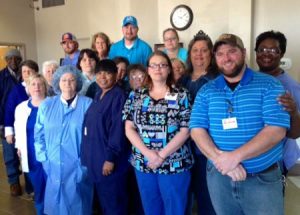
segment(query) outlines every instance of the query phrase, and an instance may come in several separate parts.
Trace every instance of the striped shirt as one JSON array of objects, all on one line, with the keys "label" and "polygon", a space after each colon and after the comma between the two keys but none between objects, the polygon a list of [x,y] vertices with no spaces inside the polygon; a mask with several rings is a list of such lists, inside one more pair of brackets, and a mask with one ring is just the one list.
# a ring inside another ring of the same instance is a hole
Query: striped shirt
[{"label": "striped shirt", "polygon": [[[267,125],[289,128],[290,124],[290,119],[288,114],[281,106],[276,99],[278,95],[284,93],[284,89],[278,80],[268,75],[256,72],[246,67],[244,75],[237,87],[232,91],[227,85],[225,81],[224,76],[220,76],[207,84],[201,88],[196,97],[192,112],[190,123],[190,129],[195,128],[205,128],[218,148],[224,151],[233,151],[249,141],[261,131]],[[282,141],[268,151],[256,157],[243,161],[242,163],[248,173],[254,173],[259,172],[267,168],[282,158],[283,145]],[[236,118],[237,122],[237,128],[229,129],[223,129],[222,119]]]}]

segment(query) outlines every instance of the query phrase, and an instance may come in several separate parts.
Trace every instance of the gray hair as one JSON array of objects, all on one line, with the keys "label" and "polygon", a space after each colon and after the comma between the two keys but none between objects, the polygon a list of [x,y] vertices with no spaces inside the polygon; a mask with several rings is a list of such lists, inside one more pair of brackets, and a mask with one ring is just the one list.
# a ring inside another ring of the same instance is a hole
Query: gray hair
[{"label": "gray hair", "polygon": [[59,66],[59,65],[57,61],[53,60],[51,60],[43,62],[42,67],[42,74],[45,74],[47,67],[51,66],[52,65],[56,67],[57,69]]},{"label": "gray hair", "polygon": [[66,66],[62,66],[57,69],[53,76],[52,85],[54,91],[57,95],[60,94],[61,94],[61,90],[59,86],[60,79],[63,75],[67,73],[71,73],[75,77],[76,81],[76,90],[77,94],[81,89],[83,84],[83,77],[81,71],[74,66],[70,65],[64,65]]}]

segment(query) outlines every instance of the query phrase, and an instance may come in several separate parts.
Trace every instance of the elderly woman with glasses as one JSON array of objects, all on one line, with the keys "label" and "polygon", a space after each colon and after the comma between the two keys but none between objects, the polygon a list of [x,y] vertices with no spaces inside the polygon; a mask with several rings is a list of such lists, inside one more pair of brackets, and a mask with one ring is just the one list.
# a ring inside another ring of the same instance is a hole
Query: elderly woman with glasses
[{"label": "elderly woman with glasses", "polygon": [[150,57],[148,61],[148,72],[149,78],[147,87],[131,92],[125,104],[123,112],[123,118],[125,121],[125,133],[132,145],[132,155],[130,160],[135,169],[139,189],[145,214],[165,214],[180,215],[184,214],[187,202],[188,190],[190,182],[190,169],[193,164],[193,159],[189,145],[185,143],[189,136],[188,124],[190,113],[190,107],[186,90],[182,88],[178,88],[173,85],[173,78],[172,65],[170,60],[166,54],[160,51],[156,51]]},{"label": "elderly woman with glasses", "polygon": [[68,65],[59,67],[53,77],[53,88],[57,96],[47,98],[39,107],[35,129],[35,143],[36,159],[42,163],[44,170],[47,175],[47,180],[46,184],[44,213],[57,215],[62,214],[91,214],[90,207],[92,196],[92,188],[87,179],[87,168],[81,165],[80,157],[81,153],[82,126],[85,113],[91,103],[91,99],[77,94],[81,89],[83,80],[81,73],[76,67]]}]

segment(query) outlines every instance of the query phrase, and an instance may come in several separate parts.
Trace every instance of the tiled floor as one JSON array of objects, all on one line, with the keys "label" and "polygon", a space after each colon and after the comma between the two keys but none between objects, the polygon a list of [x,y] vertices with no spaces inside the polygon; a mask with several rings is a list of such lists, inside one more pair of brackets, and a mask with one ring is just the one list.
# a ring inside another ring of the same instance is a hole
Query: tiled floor
[{"label": "tiled floor", "polygon": [[[9,187],[6,178],[5,170],[3,162],[2,153],[2,146],[0,146],[0,215],[34,215],[35,213],[33,202],[29,198],[24,195],[20,197],[11,197],[9,191]],[[286,195],[285,200],[285,205],[286,215],[300,215],[300,164],[299,164],[290,172],[292,176],[292,181],[288,179],[287,183],[288,183]],[[21,180],[24,188],[23,177]],[[298,183],[298,188],[296,184],[291,181]]]}]

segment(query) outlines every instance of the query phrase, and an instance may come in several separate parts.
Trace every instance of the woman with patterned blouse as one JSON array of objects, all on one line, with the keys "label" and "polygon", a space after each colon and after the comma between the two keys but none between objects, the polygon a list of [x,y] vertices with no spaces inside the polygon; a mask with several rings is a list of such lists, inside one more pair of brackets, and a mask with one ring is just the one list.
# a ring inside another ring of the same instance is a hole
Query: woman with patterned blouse
[{"label": "woman with patterned blouse", "polygon": [[185,143],[189,136],[188,124],[190,115],[190,106],[186,90],[182,88],[178,88],[173,85],[173,74],[171,61],[166,54],[160,51],[156,51],[150,57],[148,61],[148,69],[149,81],[147,87],[142,89],[131,92],[125,104],[123,112],[123,118],[125,121],[125,129],[126,135],[133,146],[132,149],[131,163],[135,168],[136,175],[144,209],[146,215],[161,215],[166,214],[179,215],[183,215],[186,207],[187,202],[188,190],[190,182],[190,169],[194,162],[189,145]]}]

